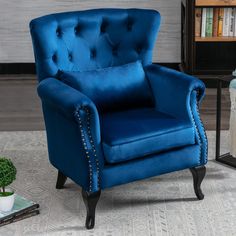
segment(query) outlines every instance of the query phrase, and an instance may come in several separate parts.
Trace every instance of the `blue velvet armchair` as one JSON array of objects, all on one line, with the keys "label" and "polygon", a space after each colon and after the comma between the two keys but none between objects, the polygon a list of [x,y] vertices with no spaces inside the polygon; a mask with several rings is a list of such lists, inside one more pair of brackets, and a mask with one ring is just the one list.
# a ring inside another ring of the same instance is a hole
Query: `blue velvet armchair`
[{"label": "blue velvet armchair", "polygon": [[95,209],[102,189],[103,189],[162,174],[189,168],[192,174],[195,193],[199,200],[204,198],[200,185],[205,175],[207,159],[207,139],[204,128],[199,115],[198,107],[204,95],[205,87],[201,81],[193,77],[156,64],[152,64],[152,53],[160,24],[160,14],[153,10],[131,9],[97,9],[85,11],[60,13],[45,16],[32,20],[30,25],[39,84],[38,93],[41,98],[47,134],[48,149],[50,162],[58,170],[57,189],[62,188],[68,177],[82,187],[82,195],[87,211],[86,226],[89,230],[95,226]]}]

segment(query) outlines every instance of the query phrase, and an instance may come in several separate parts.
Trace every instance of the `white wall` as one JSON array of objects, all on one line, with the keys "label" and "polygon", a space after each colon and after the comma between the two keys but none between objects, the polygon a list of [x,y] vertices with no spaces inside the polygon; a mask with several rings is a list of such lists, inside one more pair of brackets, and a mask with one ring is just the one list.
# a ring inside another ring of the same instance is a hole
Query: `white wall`
[{"label": "white wall", "polygon": [[180,26],[181,18],[180,13],[181,5],[180,7],[181,0],[0,0],[0,63],[23,62],[32,62],[34,61],[28,25],[31,19],[43,15],[55,12],[72,11],[93,8],[111,7],[118,8],[129,8],[133,7],[138,8],[151,8],[156,9],[162,14],[162,22],[161,29],[155,50],[154,61],[163,62],[180,62]]}]

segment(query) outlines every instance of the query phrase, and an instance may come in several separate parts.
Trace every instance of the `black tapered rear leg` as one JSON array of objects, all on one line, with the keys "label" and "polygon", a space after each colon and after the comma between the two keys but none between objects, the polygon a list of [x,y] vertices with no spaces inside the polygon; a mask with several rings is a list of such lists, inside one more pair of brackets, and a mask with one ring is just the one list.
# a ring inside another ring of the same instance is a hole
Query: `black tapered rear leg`
[{"label": "black tapered rear leg", "polygon": [[62,172],[58,171],[57,183],[56,184],[56,189],[62,189],[63,188],[65,183],[67,179],[67,178]]},{"label": "black tapered rear leg", "polygon": [[95,212],[96,206],[101,194],[101,190],[98,191],[93,193],[90,193],[86,191],[85,192],[82,188],[82,194],[83,200],[85,204],[87,212],[86,221],[85,225],[87,229],[93,229],[95,224]]},{"label": "black tapered rear leg", "polygon": [[201,188],[201,184],[205,176],[206,171],[206,167],[204,166],[200,166],[198,167],[190,168],[191,174],[192,172],[193,180],[194,190],[196,195],[199,200],[203,200],[204,198],[204,194],[202,192]]}]

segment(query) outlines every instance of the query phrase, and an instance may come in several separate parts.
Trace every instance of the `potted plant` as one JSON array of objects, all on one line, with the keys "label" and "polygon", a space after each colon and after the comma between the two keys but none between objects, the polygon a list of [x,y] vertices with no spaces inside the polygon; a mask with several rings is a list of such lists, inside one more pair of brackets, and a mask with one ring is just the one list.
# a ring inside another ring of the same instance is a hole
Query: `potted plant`
[{"label": "potted plant", "polygon": [[8,186],[15,180],[16,176],[16,172],[17,172],[15,167],[11,160],[8,159],[3,157],[0,157],[0,211],[5,211],[3,212],[10,211],[11,211],[12,207],[13,207],[15,198],[14,193],[14,191],[9,188],[5,188]]}]

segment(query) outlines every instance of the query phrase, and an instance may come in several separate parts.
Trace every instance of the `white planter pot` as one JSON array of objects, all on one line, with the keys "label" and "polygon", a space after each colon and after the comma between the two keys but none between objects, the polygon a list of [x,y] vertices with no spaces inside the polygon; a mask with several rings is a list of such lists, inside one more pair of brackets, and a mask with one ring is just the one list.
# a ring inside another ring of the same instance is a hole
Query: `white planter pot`
[{"label": "white planter pot", "polygon": [[0,211],[5,212],[11,211],[13,207],[15,199],[15,195],[13,190],[9,189],[6,189],[6,192],[13,192],[13,194],[9,196],[0,196]]}]

